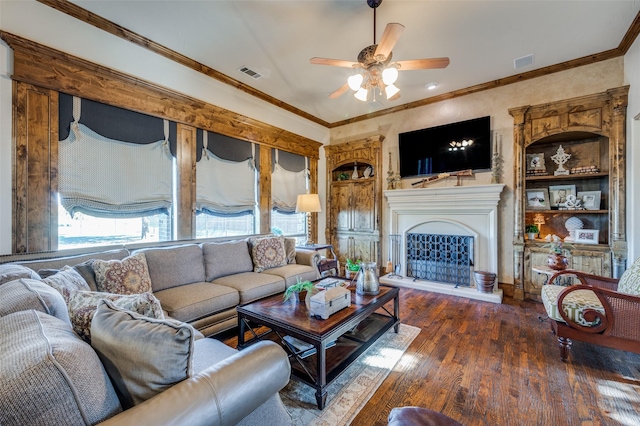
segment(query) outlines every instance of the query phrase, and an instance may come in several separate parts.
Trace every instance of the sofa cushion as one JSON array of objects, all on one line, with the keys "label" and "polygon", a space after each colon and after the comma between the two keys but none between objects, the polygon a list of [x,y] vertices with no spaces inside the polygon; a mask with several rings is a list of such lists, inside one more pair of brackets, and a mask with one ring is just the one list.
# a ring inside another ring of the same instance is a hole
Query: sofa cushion
[{"label": "sofa cushion", "polygon": [[121,260],[113,260],[105,261],[97,259],[93,262],[93,267],[95,274],[97,287],[98,291],[117,294],[138,294],[152,291],[151,281],[145,255],[144,253],[138,253]]},{"label": "sofa cushion", "polygon": [[117,306],[131,310],[143,315],[154,318],[165,319],[160,302],[150,293],[144,293],[132,295],[123,295],[101,292],[79,291],[74,291],[71,295],[68,305],[70,320],[74,331],[81,337],[89,343],[91,339],[91,322],[100,300],[105,299],[110,300]]},{"label": "sofa cushion", "polygon": [[91,259],[84,262],[74,265],[73,268],[85,281],[88,285],[91,291],[98,291],[97,287],[97,283],[94,269],[93,268],[93,263],[96,259]]},{"label": "sofa cushion", "polygon": [[284,279],[286,287],[287,287],[296,283],[299,278],[302,281],[308,280],[313,281],[319,278],[316,269],[308,265],[296,264],[288,264],[283,266],[269,269],[261,273],[264,274],[268,274],[278,276]]},{"label": "sofa cushion", "polygon": [[285,283],[283,278],[271,274],[250,272],[236,274],[219,278],[213,281],[214,284],[219,284],[237,290],[240,298],[239,303],[244,304],[271,295],[284,292],[285,288]]},{"label": "sofa cushion", "polygon": [[50,286],[38,280],[24,278],[6,283],[0,286],[0,317],[5,316],[11,313],[26,310],[34,309],[56,317],[70,324],[67,306],[61,294]]},{"label": "sofa cushion", "polygon": [[153,291],[158,291],[186,284],[205,281],[205,270],[202,250],[199,245],[190,244],[186,245],[141,250],[133,253],[144,253],[146,258],[152,285]]},{"label": "sofa cushion", "polygon": [[202,281],[201,283],[194,283],[159,291],[154,294],[160,301],[164,310],[168,313],[171,318],[186,322],[191,322],[203,317],[237,306],[240,301],[238,293],[235,289]]},{"label": "sofa cushion", "polygon": [[0,422],[3,426],[18,425],[77,425],[96,424],[122,411],[115,391],[96,353],[75,335],[68,324],[59,319],[35,310],[15,312],[0,319],[0,346],[3,352],[0,358]]},{"label": "sofa cushion", "polygon": [[638,257],[631,266],[622,275],[619,280],[618,285],[617,291],[627,294],[634,295],[640,295],[640,257]]},{"label": "sofa cushion", "polygon": [[285,248],[284,237],[264,237],[262,238],[253,238],[250,240],[251,250],[251,255],[254,266],[254,272],[261,272],[267,269],[287,265],[287,258]]},{"label": "sofa cushion", "polygon": [[[55,269],[59,270],[68,265],[76,265],[90,260],[97,259],[105,260],[122,259],[126,257],[131,253],[126,249],[119,249],[115,250],[105,251],[72,256],[60,257],[53,257],[49,259],[33,260],[18,263],[37,271],[41,269]],[[47,253],[46,255],[55,256],[55,252],[51,254]]]},{"label": "sofa cushion", "polygon": [[70,296],[73,291],[89,291],[90,289],[86,282],[78,272],[69,266],[65,266],[63,269],[52,275],[42,279],[42,282],[50,286],[59,292],[62,296],[66,303],[68,303]]},{"label": "sofa cushion", "polygon": [[217,278],[238,273],[253,271],[253,264],[249,250],[249,246],[246,240],[235,241],[220,243],[203,243],[202,248],[204,257],[206,273],[205,281],[212,281]]},{"label": "sofa cushion", "polygon": [[226,345],[220,341],[215,339],[202,339],[195,341],[194,345],[193,368],[193,374],[196,374],[218,362],[237,353],[238,351]]},{"label": "sofa cushion", "polygon": [[[599,319],[593,322],[587,321],[584,317],[584,311],[587,309],[593,309],[604,314],[604,308],[595,293],[590,290],[577,290],[572,292],[563,299],[562,309],[572,321],[587,327],[598,325],[600,323]],[[544,285],[541,290],[541,297],[548,317],[556,321],[565,322],[559,312],[557,305],[558,296],[566,287],[554,285]]]},{"label": "sofa cushion", "polygon": [[117,307],[111,302],[103,299],[99,303],[91,328],[93,347],[102,361],[113,382],[122,404],[126,408],[139,404],[192,375],[192,361],[195,337],[195,329],[189,325],[178,321],[147,318],[134,312]]},{"label": "sofa cushion", "polygon": [[9,282],[22,278],[37,279],[41,278],[35,271],[30,268],[21,265],[15,264],[2,264],[0,267],[0,285]]},{"label": "sofa cushion", "polygon": [[295,264],[296,262],[296,245],[297,243],[295,238],[285,238],[285,248],[287,260],[288,265],[289,264]]}]

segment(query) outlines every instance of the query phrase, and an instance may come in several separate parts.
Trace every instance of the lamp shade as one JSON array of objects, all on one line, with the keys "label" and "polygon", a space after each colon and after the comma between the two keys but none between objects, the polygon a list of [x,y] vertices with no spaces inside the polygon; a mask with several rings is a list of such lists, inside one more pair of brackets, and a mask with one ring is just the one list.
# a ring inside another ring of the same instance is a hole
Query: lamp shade
[{"label": "lamp shade", "polygon": [[395,95],[399,92],[399,88],[392,84],[388,84],[390,85],[386,86],[385,91],[387,98],[388,99],[392,98]]},{"label": "lamp shade", "polygon": [[297,198],[296,209],[296,213],[307,212],[321,212],[321,206],[319,196],[318,194],[300,194]]},{"label": "lamp shade", "polygon": [[361,87],[354,95],[355,98],[361,101],[366,102],[367,100],[368,92],[366,88]]},{"label": "lamp shade", "polygon": [[390,85],[394,84],[397,80],[398,76],[398,70],[394,67],[390,67],[385,69],[382,73],[382,77],[384,85]]},{"label": "lamp shade", "polygon": [[357,74],[350,76],[347,80],[349,86],[351,90],[355,91],[359,90],[363,81],[363,77],[362,74]]}]

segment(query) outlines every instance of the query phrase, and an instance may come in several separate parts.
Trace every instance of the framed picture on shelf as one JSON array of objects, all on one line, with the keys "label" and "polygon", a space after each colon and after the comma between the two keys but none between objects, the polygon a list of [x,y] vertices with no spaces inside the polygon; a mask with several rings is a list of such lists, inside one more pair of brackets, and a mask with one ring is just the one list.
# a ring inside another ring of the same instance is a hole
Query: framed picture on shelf
[{"label": "framed picture on shelf", "polygon": [[550,201],[550,205],[557,208],[566,207],[567,196],[572,195],[576,196],[576,189],[575,185],[557,185],[549,187]]},{"label": "framed picture on shelf", "polygon": [[601,191],[582,191],[578,193],[578,197],[582,202],[583,207],[587,210],[600,210],[601,202]]},{"label": "framed picture on shelf", "polygon": [[550,210],[549,196],[549,192],[545,187],[540,189],[527,189],[526,192],[527,201],[526,210]]},{"label": "framed picture on shelf", "polygon": [[598,244],[599,230],[589,229],[579,229],[575,231],[575,236],[574,240],[576,243],[591,244]]},{"label": "framed picture on shelf", "polygon": [[532,154],[526,154],[527,164],[526,171],[546,171],[545,161],[543,153]]}]

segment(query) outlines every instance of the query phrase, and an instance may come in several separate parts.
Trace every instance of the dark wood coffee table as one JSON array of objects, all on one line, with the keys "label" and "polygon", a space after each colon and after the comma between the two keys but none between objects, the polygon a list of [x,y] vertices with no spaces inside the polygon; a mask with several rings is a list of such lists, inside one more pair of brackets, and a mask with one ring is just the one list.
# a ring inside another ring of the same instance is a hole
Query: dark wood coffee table
[{"label": "dark wood coffee table", "polygon": [[[282,295],[276,295],[238,307],[238,348],[242,349],[260,340],[269,339],[280,343],[288,353],[292,369],[292,377],[316,389],[315,397],[319,409],[324,409],[327,393],[326,388],[334,380],[383,334],[393,326],[396,333],[399,329],[399,288],[381,285],[379,294],[375,296],[363,296],[355,294],[355,288],[351,285],[351,306],[335,313],[326,320],[310,317],[305,303],[293,300],[283,301]],[[303,358],[303,351],[298,350],[284,340],[285,334],[312,345],[315,349],[315,354]],[[385,305],[393,300],[393,314],[389,311]],[[257,326],[265,326],[269,331],[255,332]],[[245,332],[249,332],[254,336],[245,342]]]}]

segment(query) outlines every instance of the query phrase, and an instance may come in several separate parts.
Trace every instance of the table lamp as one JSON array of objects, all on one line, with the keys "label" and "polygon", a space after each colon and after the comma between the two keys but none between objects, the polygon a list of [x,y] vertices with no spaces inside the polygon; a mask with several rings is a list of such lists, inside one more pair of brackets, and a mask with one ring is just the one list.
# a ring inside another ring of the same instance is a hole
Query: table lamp
[{"label": "table lamp", "polygon": [[545,219],[543,215],[544,214],[539,213],[537,214],[535,214],[533,218],[533,223],[537,225],[538,227],[539,233],[541,236],[541,227],[544,223],[545,225]]},{"label": "table lamp", "polygon": [[307,240],[305,244],[308,246],[314,243],[311,238],[311,217],[310,213],[317,212],[321,212],[321,206],[319,196],[318,194],[300,194],[297,198],[296,209],[296,213],[306,213],[307,224],[306,228],[307,234]]}]

